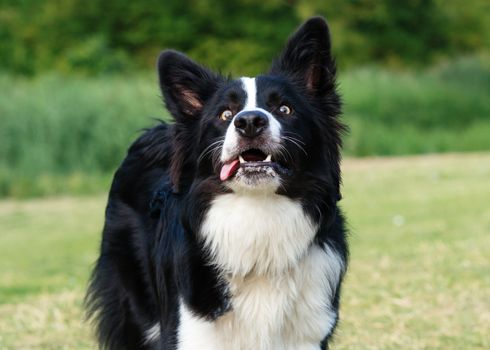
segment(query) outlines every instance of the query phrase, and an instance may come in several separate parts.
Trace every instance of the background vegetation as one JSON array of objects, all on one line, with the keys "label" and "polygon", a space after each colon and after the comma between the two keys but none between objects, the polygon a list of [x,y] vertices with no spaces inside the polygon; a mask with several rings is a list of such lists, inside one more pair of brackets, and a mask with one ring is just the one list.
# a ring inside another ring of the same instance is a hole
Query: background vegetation
[{"label": "background vegetation", "polygon": [[[95,192],[107,188],[108,179],[123,157],[126,149],[141,129],[156,124],[156,118],[169,119],[160,100],[154,74],[116,75],[100,77],[66,77],[59,74],[46,74],[33,78],[21,78],[8,75],[0,75],[0,112],[2,120],[0,131],[0,196],[28,196],[68,192],[73,193]],[[376,66],[357,68],[341,73],[340,86],[345,103],[344,120],[351,130],[346,140],[345,154],[358,156],[377,155],[394,155],[448,151],[470,151],[490,149],[490,100],[488,96],[490,85],[490,58],[481,56],[469,56],[414,72],[393,72]]]},{"label": "background vegetation", "polygon": [[171,47],[181,50],[212,68],[236,75],[252,75],[265,71],[290,34],[303,19],[315,14],[325,15],[330,23],[335,54],[340,66],[340,89],[345,101],[344,119],[352,130],[346,138],[345,154],[358,156],[482,150],[490,149],[490,100],[486,97],[490,89],[490,10],[487,0],[469,0],[462,6],[460,1],[426,0],[397,1],[393,0],[303,0],[239,1],[157,0],[135,1],[95,0],[90,2],[79,0],[0,0],[0,137],[0,196],[34,196],[47,194],[96,192],[106,187],[108,179],[123,157],[127,147],[141,129],[155,124],[154,118],[170,120],[159,97],[154,64],[159,51]]},{"label": "background vegetation", "polygon": [[393,66],[419,66],[447,57],[478,51],[483,47],[490,47],[490,6],[487,0],[469,0],[462,3],[457,0],[412,0],[408,1],[386,0],[242,0],[236,1],[214,0],[149,0],[141,1],[95,0],[88,2],[84,0],[1,0],[0,5],[0,66],[7,70],[30,75],[50,70],[80,73],[122,72],[153,67],[156,55],[161,49],[171,47],[184,51],[196,59],[214,68],[238,75],[258,73],[266,69],[271,59],[283,45],[284,40],[301,21],[314,14],[324,14],[329,21],[334,35],[334,48],[341,68],[350,67],[372,61]]}]

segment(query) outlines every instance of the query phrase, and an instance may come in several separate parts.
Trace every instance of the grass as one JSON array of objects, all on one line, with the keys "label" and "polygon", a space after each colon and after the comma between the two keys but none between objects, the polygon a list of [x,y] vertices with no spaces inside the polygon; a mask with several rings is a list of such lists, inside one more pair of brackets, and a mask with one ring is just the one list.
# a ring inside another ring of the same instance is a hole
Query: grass
[{"label": "grass", "polygon": [[103,219],[104,205],[104,197],[93,198],[60,198],[35,201],[3,201],[0,205],[0,330],[0,349],[93,349],[94,347],[87,325],[83,323],[81,302],[90,267],[94,261],[96,252],[98,248],[99,234]]},{"label": "grass", "polygon": [[[160,101],[156,77],[144,76],[118,76],[93,78],[67,77],[54,74],[39,77],[32,80],[0,75],[0,89],[5,92],[0,95],[0,196],[13,196],[18,197],[79,192],[92,193],[105,187],[108,181],[93,181],[97,178],[107,178],[114,170],[122,159],[130,142],[138,136],[142,128],[154,125],[156,118],[164,118],[166,114]],[[73,181],[58,181],[65,177]]]},{"label": "grass", "polygon": [[[95,193],[106,187],[110,175],[120,162],[130,142],[135,139],[140,129],[155,124],[154,118],[168,118],[160,99],[155,73],[134,76],[68,77],[55,74],[40,76],[30,80],[0,74],[0,188],[0,197],[22,197],[61,194]],[[377,67],[367,67],[340,73],[340,88],[345,102],[344,119],[351,129],[345,143],[346,154],[360,156],[414,154],[440,152],[490,150],[490,100],[487,95],[490,88],[490,61],[487,55],[460,58],[420,71],[395,72]]]},{"label": "grass", "polygon": [[345,101],[345,120],[351,128],[351,134],[347,137],[346,149],[349,154],[358,156],[379,155],[395,155],[458,151],[490,150],[490,100],[485,96],[490,87],[490,62],[483,57],[467,57],[433,67],[424,71],[400,72],[395,73],[376,67],[370,67],[359,69],[341,76],[340,85]]},{"label": "grass", "polygon": [[490,286],[490,258],[488,251],[490,244],[490,206],[488,200],[490,196],[490,154],[474,154],[346,161],[344,165],[345,183],[345,200],[343,204],[353,228],[351,269],[344,290],[343,319],[339,333],[338,349],[489,349],[490,343],[487,330],[490,323],[490,298],[488,293]]},{"label": "grass", "polygon": [[[341,319],[333,349],[489,349],[488,327],[490,322],[490,257],[488,253],[490,245],[490,182],[490,152],[462,155],[456,154],[393,158],[348,159],[344,162],[344,184],[342,206],[348,217],[351,228],[351,264],[343,290]],[[0,349],[91,349],[95,348],[89,326],[83,323],[81,303],[89,271],[97,252],[106,195],[91,197],[69,197],[28,200],[3,200],[0,205]]]}]

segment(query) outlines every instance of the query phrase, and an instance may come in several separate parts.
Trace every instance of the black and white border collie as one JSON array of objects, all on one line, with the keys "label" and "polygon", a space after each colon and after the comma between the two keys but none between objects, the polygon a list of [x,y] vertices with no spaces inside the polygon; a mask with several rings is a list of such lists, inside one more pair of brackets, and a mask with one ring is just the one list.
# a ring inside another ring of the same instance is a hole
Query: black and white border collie
[{"label": "black and white border collie", "polygon": [[343,218],[337,205],[340,198],[340,149],[343,127],[339,120],[340,98],[336,91],[334,61],[332,57],[329,32],[326,22],[318,17],[307,21],[290,38],[283,52],[273,63],[268,73],[252,78],[231,79],[212,72],[175,51],[164,51],[158,59],[158,72],[164,100],[175,121],[172,125],[163,123],[147,131],[131,146],[125,159],[115,175],[109,197],[100,255],[93,273],[87,299],[89,314],[95,320],[100,347],[107,349],[249,350],[318,350],[326,347],[338,320],[340,285],[346,269],[348,252]]}]

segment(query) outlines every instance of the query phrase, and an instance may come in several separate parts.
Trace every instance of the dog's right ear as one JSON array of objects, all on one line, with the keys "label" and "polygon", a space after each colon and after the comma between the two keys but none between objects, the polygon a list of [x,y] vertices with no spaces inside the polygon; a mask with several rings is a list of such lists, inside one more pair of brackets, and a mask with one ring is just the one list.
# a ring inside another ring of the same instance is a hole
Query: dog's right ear
[{"label": "dog's right ear", "polygon": [[181,53],[171,50],[166,50],[160,54],[157,65],[160,85],[164,100],[167,108],[177,121],[185,122],[194,120],[199,117],[206,102],[214,93],[223,79],[222,77],[199,65]]}]

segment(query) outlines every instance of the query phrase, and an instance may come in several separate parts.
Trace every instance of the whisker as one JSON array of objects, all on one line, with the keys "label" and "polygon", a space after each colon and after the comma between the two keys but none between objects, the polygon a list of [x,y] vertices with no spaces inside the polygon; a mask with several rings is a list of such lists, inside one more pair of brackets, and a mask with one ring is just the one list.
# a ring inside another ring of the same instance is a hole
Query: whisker
[{"label": "whisker", "polygon": [[307,144],[304,141],[300,140],[300,135],[296,133],[288,131],[284,131],[284,134],[289,135],[291,135],[291,139],[292,138],[298,142],[304,145]]},{"label": "whisker", "polygon": [[290,142],[297,147],[306,155],[308,155],[307,151],[304,148],[300,143],[300,142],[304,144],[305,143],[295,138],[287,136],[282,136],[282,140],[283,139]]},{"label": "whisker", "polygon": [[210,153],[214,151],[216,147],[220,148],[224,142],[224,137],[220,137],[217,141],[215,141],[206,147],[203,151],[198,158],[198,162],[200,162]]},{"label": "whisker", "polygon": [[285,158],[286,160],[289,159],[291,161],[293,161],[293,158],[291,154],[284,145],[279,145],[279,147],[278,151],[281,157]]}]

